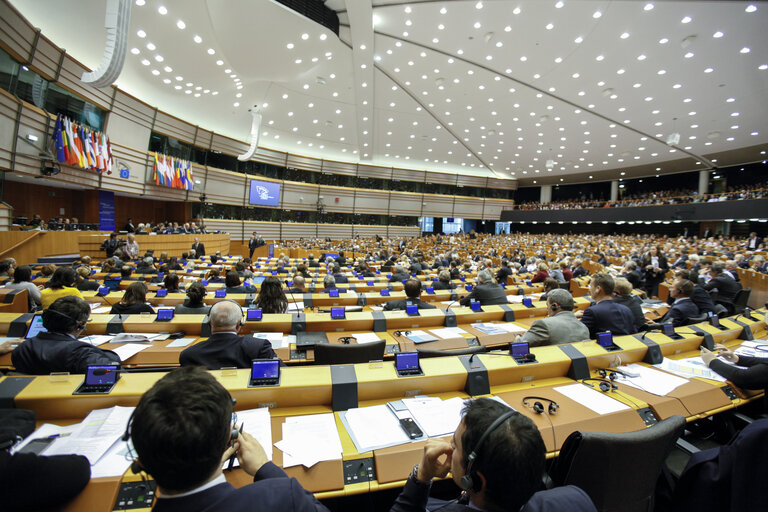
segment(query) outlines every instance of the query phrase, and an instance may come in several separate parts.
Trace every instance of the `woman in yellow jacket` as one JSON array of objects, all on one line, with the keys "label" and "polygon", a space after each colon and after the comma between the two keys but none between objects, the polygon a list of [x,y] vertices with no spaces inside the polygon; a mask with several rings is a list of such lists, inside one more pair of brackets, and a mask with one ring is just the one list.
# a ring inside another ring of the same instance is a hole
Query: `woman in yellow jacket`
[{"label": "woman in yellow jacket", "polygon": [[55,301],[59,298],[70,295],[82,298],[80,291],[75,287],[76,277],[76,271],[68,267],[59,267],[54,273],[50,281],[48,287],[41,291],[41,298],[42,308],[46,309]]}]

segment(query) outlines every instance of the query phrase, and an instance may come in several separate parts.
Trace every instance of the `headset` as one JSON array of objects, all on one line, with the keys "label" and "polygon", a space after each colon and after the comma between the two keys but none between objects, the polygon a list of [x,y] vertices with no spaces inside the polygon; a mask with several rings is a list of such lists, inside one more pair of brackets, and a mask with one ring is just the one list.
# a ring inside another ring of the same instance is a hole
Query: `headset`
[{"label": "headset", "polygon": [[481,483],[475,479],[472,469],[475,462],[486,438],[509,418],[514,415],[519,414],[517,411],[511,410],[504,413],[495,420],[490,425],[481,436],[474,448],[467,458],[468,463],[465,474],[460,480],[460,486],[463,490],[467,491],[471,490],[478,493],[480,489],[479,484]]},{"label": "headset", "polygon": [[590,387],[595,388],[595,384],[587,381],[591,381],[599,383],[598,386],[601,391],[606,393],[610,391],[614,391],[618,390],[618,386],[613,380],[616,378],[612,376],[615,374],[610,374],[612,375],[611,381],[603,378],[589,378],[581,379],[581,382]]},{"label": "headset", "polygon": [[211,307],[208,314],[209,319],[213,309],[220,303],[229,302],[235,304],[241,312],[241,318],[239,322],[241,326],[246,323],[246,318],[242,311],[242,306],[236,301],[232,299],[227,299],[215,302]]},{"label": "headset", "polygon": [[[557,402],[551,399],[535,396],[527,396],[523,398],[523,405],[527,406],[532,408],[536,414],[543,414],[545,410],[542,401],[548,402],[549,404],[546,412],[550,415],[556,414],[560,406]],[[532,406],[528,402],[529,399],[536,400]]]},{"label": "headset", "polygon": [[[70,316],[66,314],[56,310],[50,308],[50,307],[44,311],[43,314],[48,313],[53,313],[68,319],[75,323],[74,330],[82,330],[86,328],[87,320],[81,322]],[[90,312],[89,315],[90,317]]]}]

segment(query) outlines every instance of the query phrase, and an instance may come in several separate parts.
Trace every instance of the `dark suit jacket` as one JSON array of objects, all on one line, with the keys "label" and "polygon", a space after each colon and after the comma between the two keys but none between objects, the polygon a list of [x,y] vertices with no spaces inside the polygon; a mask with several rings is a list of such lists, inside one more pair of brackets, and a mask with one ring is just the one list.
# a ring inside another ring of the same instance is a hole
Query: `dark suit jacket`
[{"label": "dark suit jacket", "polygon": [[742,289],[742,286],[730,277],[724,275],[720,275],[713,278],[708,283],[704,285],[704,289],[708,291],[717,288],[718,292],[717,300],[729,303],[733,303],[737,293]]},{"label": "dark suit jacket", "polygon": [[288,478],[284,471],[271,462],[267,462],[256,474],[253,483],[237,489],[228,483],[220,484],[201,492],[178,498],[158,498],[152,512],[266,512],[276,511],[293,512],[328,512],[327,508],[323,505],[310,493],[304,489],[295,478]]},{"label": "dark suit jacket", "polygon": [[698,316],[701,314],[695,303],[689,298],[685,298],[679,301],[675,301],[670,309],[658,323],[664,324],[670,322],[675,326],[683,325],[689,318]]},{"label": "dark suit jacket", "polygon": [[512,269],[508,267],[501,267],[496,274],[495,278],[498,283],[503,284],[507,284],[507,276],[512,275]]},{"label": "dark suit jacket", "polygon": [[195,250],[195,257],[198,258],[201,256],[205,256],[205,247],[204,245],[201,241],[200,243],[194,244],[192,245],[192,249]]},{"label": "dark suit jacket", "polygon": [[97,291],[100,286],[98,282],[89,279],[85,279],[84,281],[77,286],[77,289],[81,291]]},{"label": "dark suit jacket", "polygon": [[389,278],[389,282],[401,282],[410,278],[410,274],[404,273],[397,273],[393,274],[391,278]]},{"label": "dark suit jacket", "polygon": [[333,274],[334,279],[337,284],[342,283],[349,283],[347,276],[341,273],[337,273],[339,274]]},{"label": "dark suit jacket", "polygon": [[455,287],[456,286],[449,282],[448,283],[440,281],[433,281],[429,286],[433,287],[434,290],[451,290],[455,288]]},{"label": "dark suit jacket", "polygon": [[606,299],[599,302],[594,305],[587,308],[584,312],[581,321],[588,327],[591,339],[595,339],[597,332],[609,331],[615,335],[624,335],[636,332],[634,326],[634,316],[629,308],[610,299]]},{"label": "dark suit jacket", "polygon": [[472,299],[478,300],[483,305],[491,305],[508,304],[506,293],[498,284],[492,283],[483,283],[475,286],[469,295],[460,301],[460,306],[469,306]]},{"label": "dark suit jacket", "polygon": [[277,357],[268,340],[257,339],[249,336],[243,337],[236,334],[223,332],[213,334],[206,340],[191,346],[181,352],[179,359],[181,365],[200,365],[212,370],[227,367],[250,368],[252,359],[268,359]]},{"label": "dark suit jacket", "polygon": [[631,295],[627,297],[617,297],[613,299],[613,301],[629,308],[633,315],[636,332],[645,324],[645,319],[641,305],[642,302],[640,298],[635,295]]},{"label": "dark suit jacket", "polygon": [[418,309],[435,309],[436,306],[425,302],[420,300],[406,299],[401,300],[395,300],[387,302],[383,305],[383,310],[405,310],[408,302],[418,305]]},{"label": "dark suit jacket", "polygon": [[25,373],[43,375],[53,372],[66,372],[84,374],[88,365],[105,365],[120,364],[120,358],[114,352],[100,349],[85,342],[78,341],[66,334],[46,332],[41,332],[35,337],[27,339],[23,342],[11,353],[12,363],[17,370]]},{"label": "dark suit jacket", "polygon": [[696,284],[691,298],[698,308],[701,314],[711,311],[714,312],[715,308],[714,302],[708,292],[700,285]]},{"label": "dark suit jacket", "polygon": [[630,283],[636,289],[641,287],[643,279],[643,275],[637,270],[634,270],[624,275],[624,276]]},{"label": "dark suit jacket", "polygon": [[308,267],[318,267],[320,266],[318,261],[313,259],[314,260],[309,260],[307,264]]}]

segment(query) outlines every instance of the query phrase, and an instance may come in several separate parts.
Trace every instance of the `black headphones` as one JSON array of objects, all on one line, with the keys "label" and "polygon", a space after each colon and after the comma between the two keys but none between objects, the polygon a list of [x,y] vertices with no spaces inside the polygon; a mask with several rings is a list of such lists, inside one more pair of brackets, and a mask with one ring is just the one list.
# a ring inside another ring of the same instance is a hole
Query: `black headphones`
[{"label": "black headphones", "polygon": [[211,314],[213,309],[217,305],[221,303],[229,302],[235,304],[239,309],[241,313],[241,318],[240,322],[241,326],[245,323],[245,317],[242,312],[242,307],[238,302],[233,299],[223,299],[225,300],[218,301],[216,302],[212,305],[208,315],[210,317]]},{"label": "black headphones", "polygon": [[614,391],[618,390],[618,385],[611,380],[607,380],[602,378],[586,378],[581,380],[581,382],[588,386],[593,387],[594,389],[595,385],[587,381],[599,382],[598,386],[601,391],[606,393],[610,391]]},{"label": "black headphones", "polygon": [[43,314],[48,313],[53,313],[59,315],[68,319],[75,323],[75,330],[81,330],[85,328],[87,321],[79,322],[74,318],[68,315],[53,309],[49,308],[45,310]]},{"label": "black headphones", "polygon": [[615,381],[617,379],[620,372],[614,370],[608,369],[600,369],[599,368],[598,373],[601,378],[608,378],[612,381]]},{"label": "black headphones", "polygon": [[558,311],[556,310],[561,309],[559,305],[557,303],[553,303],[550,307],[550,310],[554,311]]},{"label": "black headphones", "polygon": [[[527,396],[523,398],[523,406],[531,407],[536,414],[543,414],[545,410],[542,401],[548,402],[547,413],[551,415],[556,414],[559,408],[559,404],[555,401],[550,399],[536,396]],[[529,399],[536,400],[532,406],[528,402]]]},{"label": "black headphones", "polygon": [[472,470],[474,463],[486,438],[497,428],[513,415],[518,414],[517,411],[511,410],[504,413],[495,420],[485,431],[481,436],[474,448],[467,458],[467,466],[465,474],[460,481],[460,486],[464,491],[472,490],[477,493],[480,489],[479,485],[481,483],[475,479]]}]

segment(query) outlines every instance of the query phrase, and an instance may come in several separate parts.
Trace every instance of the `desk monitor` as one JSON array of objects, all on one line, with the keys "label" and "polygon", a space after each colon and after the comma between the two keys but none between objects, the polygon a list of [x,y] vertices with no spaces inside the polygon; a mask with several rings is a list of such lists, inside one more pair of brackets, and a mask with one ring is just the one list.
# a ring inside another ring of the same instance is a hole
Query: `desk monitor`
[{"label": "desk monitor", "polygon": [[522,304],[527,307],[532,308],[533,306],[533,299],[530,297],[524,297],[522,301]]},{"label": "desk monitor", "polygon": [[372,286],[374,285],[374,281],[372,280],[367,280],[366,283],[367,286]]},{"label": "desk monitor", "polygon": [[332,307],[331,310],[331,318],[334,319],[345,319],[345,308],[343,307]]},{"label": "desk monitor", "polygon": [[339,289],[330,289],[329,292],[329,297],[339,297]]},{"label": "desk monitor", "polygon": [[472,299],[470,303],[470,309],[474,312],[481,312],[483,311],[480,302],[474,299]]},{"label": "desk monitor", "polygon": [[289,280],[287,280],[285,284],[289,288],[293,286],[293,281]]},{"label": "desk monitor", "polygon": [[613,341],[613,336],[610,331],[606,331],[597,333],[597,340],[598,344],[604,348],[609,351],[620,350],[620,347],[616,346]]},{"label": "desk monitor", "polygon": [[670,323],[665,323],[667,324],[662,324],[662,333],[667,336],[673,339],[682,339],[683,337],[675,332],[674,324]]},{"label": "desk monitor", "polygon": [[31,320],[27,331],[24,337],[27,338],[31,338],[37,336],[41,332],[48,332],[46,328],[43,325],[42,314],[35,314]]},{"label": "desk monitor", "polygon": [[104,296],[108,295],[111,290],[107,287],[105,286],[103,287],[99,287],[97,294],[97,296]]},{"label": "desk monitor", "polygon": [[274,386],[279,384],[280,376],[280,359],[253,359],[251,371],[248,387]]},{"label": "desk monitor", "polygon": [[510,354],[513,358],[518,364],[523,364],[536,362],[536,358],[530,351],[529,347],[529,343],[525,342],[511,342],[509,345]]},{"label": "desk monitor", "polygon": [[115,291],[119,290],[119,287],[121,279],[120,277],[117,277],[113,278],[105,279],[104,282],[105,287],[109,288],[111,291]]},{"label": "desk monitor", "polygon": [[120,367],[113,365],[108,365],[104,366],[88,366],[85,374],[84,382],[73,393],[74,395],[85,394],[108,394],[119,379],[119,373]]},{"label": "desk monitor", "polygon": [[399,353],[395,353],[395,368],[398,376],[405,376],[424,375],[420,367],[418,352],[401,352]]},{"label": "desk monitor", "polygon": [[279,273],[275,270],[274,270],[270,273],[274,276],[278,274]]},{"label": "desk monitor", "polygon": [[263,317],[262,310],[263,309],[258,309],[254,308],[252,309],[248,309],[246,315],[246,321],[261,321]]},{"label": "desk monitor", "polygon": [[532,286],[532,284],[533,284],[531,280],[526,280],[525,282],[527,286]]},{"label": "desk monitor", "polygon": [[215,291],[215,298],[225,298],[226,296],[226,290],[221,289]]},{"label": "desk monitor", "polygon": [[426,289],[426,293],[429,294],[435,294],[435,292],[434,287],[427,287]]},{"label": "desk monitor", "polygon": [[406,304],[406,314],[409,316],[419,316],[419,308],[417,304]]},{"label": "desk monitor", "polygon": [[167,289],[158,289],[156,293],[156,297],[167,297],[167,293],[168,293]]},{"label": "desk monitor", "polygon": [[464,282],[466,279],[467,278],[463,275],[460,276],[460,281]]},{"label": "desk monitor", "polygon": [[714,312],[709,311],[708,314],[709,321],[711,326],[721,330],[728,330],[728,328],[720,324],[719,318],[718,314],[712,313]]},{"label": "desk monitor", "polygon": [[163,278],[165,274],[164,272],[158,272],[157,275],[158,278]]},{"label": "desk monitor", "polygon": [[381,296],[389,296],[390,294],[390,293],[388,288],[382,288],[380,292]]},{"label": "desk monitor", "polygon": [[174,308],[158,308],[156,321],[161,322],[166,322],[171,321],[174,317]]},{"label": "desk monitor", "polygon": [[467,284],[465,285],[466,291],[471,292],[473,289],[473,285],[471,284]]}]

